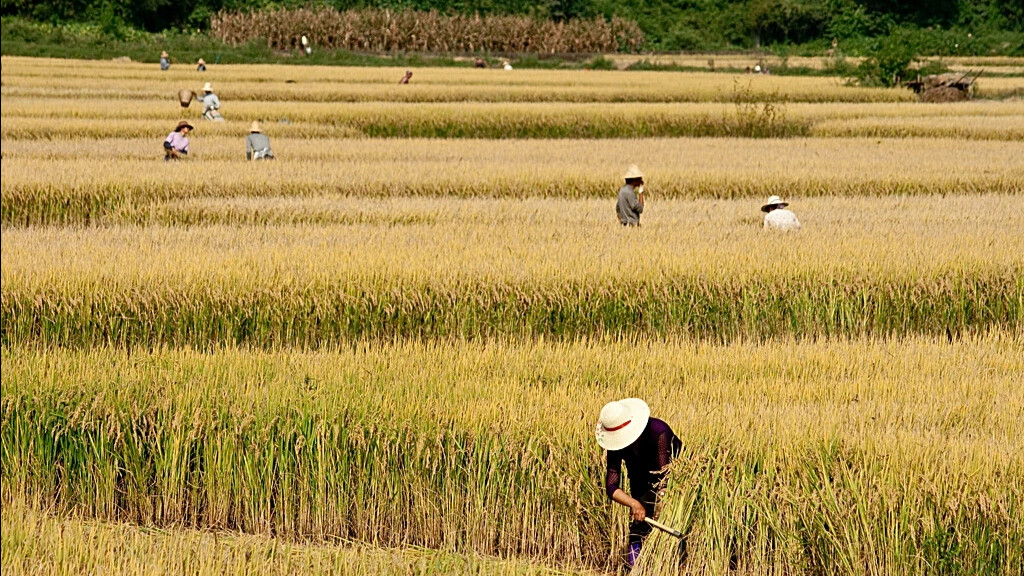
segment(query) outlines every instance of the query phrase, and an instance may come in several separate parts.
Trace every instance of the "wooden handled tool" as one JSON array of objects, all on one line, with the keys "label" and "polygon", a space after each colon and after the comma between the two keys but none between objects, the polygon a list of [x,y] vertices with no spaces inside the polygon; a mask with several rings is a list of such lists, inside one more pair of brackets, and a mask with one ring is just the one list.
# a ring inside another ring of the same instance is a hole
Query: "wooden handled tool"
[{"label": "wooden handled tool", "polygon": [[683,538],[683,534],[677,530],[667,526],[649,517],[645,517],[644,521],[651,526],[674,537],[681,539]]}]

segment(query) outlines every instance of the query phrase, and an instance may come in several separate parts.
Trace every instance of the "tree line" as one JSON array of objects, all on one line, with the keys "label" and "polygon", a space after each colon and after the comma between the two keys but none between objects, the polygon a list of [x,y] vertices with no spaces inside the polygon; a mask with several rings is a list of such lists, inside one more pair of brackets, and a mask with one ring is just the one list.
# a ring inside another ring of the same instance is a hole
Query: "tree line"
[{"label": "tree line", "polygon": [[616,17],[635,21],[643,32],[647,50],[698,50],[820,43],[825,47],[834,40],[883,37],[897,29],[948,32],[955,29],[971,40],[993,35],[1021,45],[1009,50],[1024,50],[1024,17],[1024,3],[1020,0],[579,0],[0,0],[0,13],[5,16],[19,16],[50,23],[88,22],[101,25],[105,29],[131,28],[155,32],[173,29],[208,30],[212,16],[221,11],[246,11],[271,8],[326,7],[342,10],[364,8],[434,11],[444,14],[525,15],[557,21]]}]

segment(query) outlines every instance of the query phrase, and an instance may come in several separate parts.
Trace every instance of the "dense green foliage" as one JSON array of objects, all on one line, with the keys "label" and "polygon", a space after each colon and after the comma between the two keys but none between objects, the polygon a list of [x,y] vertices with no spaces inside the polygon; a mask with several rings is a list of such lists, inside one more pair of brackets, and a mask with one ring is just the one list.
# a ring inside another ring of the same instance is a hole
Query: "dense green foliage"
[{"label": "dense green foliage", "polygon": [[842,48],[867,49],[862,40],[884,36],[897,29],[921,31],[914,37],[919,52],[943,54],[1019,53],[1024,47],[1024,5],[1018,0],[959,0],[947,2],[916,0],[545,0],[538,2],[515,0],[188,0],[179,3],[168,0],[55,0],[2,0],[2,15],[17,15],[51,23],[88,22],[99,24],[107,33],[117,36],[132,28],[153,31],[172,29],[206,29],[211,15],[220,10],[234,11],[264,8],[324,5],[341,9],[371,7],[438,11],[444,13],[527,14],[556,20],[615,16],[636,20],[645,33],[649,49],[686,50],[805,44],[826,50],[834,39],[844,43]]}]

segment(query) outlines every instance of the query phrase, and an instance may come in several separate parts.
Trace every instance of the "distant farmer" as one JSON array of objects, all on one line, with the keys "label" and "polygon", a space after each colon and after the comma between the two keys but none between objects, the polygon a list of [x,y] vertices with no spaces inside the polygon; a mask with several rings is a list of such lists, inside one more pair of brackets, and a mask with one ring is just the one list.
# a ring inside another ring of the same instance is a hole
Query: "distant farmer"
[{"label": "distant farmer", "polygon": [[763,224],[764,229],[778,230],[782,231],[799,230],[801,225],[794,213],[784,208],[789,205],[778,196],[772,195],[760,209],[765,213]]},{"label": "distant farmer", "polygon": [[199,58],[197,62],[197,71],[200,72],[205,72],[207,68],[206,67],[206,63],[204,59],[203,58]]},{"label": "distant farmer", "polygon": [[246,139],[246,156],[247,160],[275,159],[271,150],[269,138],[261,132],[261,128],[258,122],[254,121],[250,127],[250,132]]},{"label": "distant farmer", "polygon": [[505,60],[502,64],[502,68],[507,71],[509,71],[513,70],[513,68],[509,61]]},{"label": "distant farmer", "polygon": [[411,70],[407,70],[404,75],[399,81],[398,83],[401,84],[409,84],[410,81],[413,74]]},{"label": "distant farmer", "polygon": [[643,174],[636,165],[630,165],[624,175],[625,183],[619,190],[616,206],[616,212],[620,223],[624,226],[640,226],[640,216],[644,208],[644,199]]},{"label": "distant farmer", "polygon": [[187,136],[193,128],[191,124],[185,120],[181,120],[174,130],[168,136],[163,144],[165,155],[165,161],[176,160],[186,157],[189,152],[190,143]]},{"label": "distant farmer", "polygon": [[[607,451],[607,464],[605,484],[608,497],[615,502],[630,509],[632,521],[629,526],[628,547],[626,562],[631,569],[651,528],[644,520],[646,516],[655,519],[657,502],[661,493],[668,466],[674,457],[680,452],[682,445],[667,423],[659,419],[650,417],[650,409],[644,401],[636,398],[628,398],[606,404],[601,411],[595,433],[598,444]],[[622,464],[625,464],[630,486],[630,495],[622,489]]]},{"label": "distant farmer", "polygon": [[486,61],[482,58],[476,58],[474,62],[474,67],[477,68],[485,68],[488,66],[487,65]]},{"label": "distant farmer", "polygon": [[219,99],[213,90],[211,83],[207,82],[203,88],[203,95],[201,99],[203,106],[203,113],[202,118],[207,120],[218,121],[225,120],[219,111],[220,105]]},{"label": "distant farmer", "polygon": [[169,69],[170,65],[169,55],[166,51],[162,51],[160,58],[160,67],[163,72]]}]

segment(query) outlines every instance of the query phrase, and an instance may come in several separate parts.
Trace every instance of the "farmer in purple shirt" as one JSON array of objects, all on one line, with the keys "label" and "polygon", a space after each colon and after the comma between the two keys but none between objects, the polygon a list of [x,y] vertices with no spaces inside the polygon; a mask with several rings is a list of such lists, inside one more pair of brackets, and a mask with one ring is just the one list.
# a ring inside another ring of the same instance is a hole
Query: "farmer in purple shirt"
[{"label": "farmer in purple shirt", "polygon": [[190,142],[187,136],[193,128],[187,120],[182,120],[177,125],[174,131],[170,133],[163,144],[165,155],[165,161],[175,160],[188,156]]},{"label": "farmer in purple shirt", "polygon": [[[612,500],[630,509],[632,518],[629,528],[627,566],[632,567],[638,556],[644,540],[651,531],[651,526],[643,520],[648,516],[654,519],[656,511],[655,505],[670,462],[681,449],[681,442],[664,421],[650,417],[650,410],[644,400],[629,398],[606,404],[602,410],[596,429],[596,438],[599,445],[607,451],[606,492]],[[630,481],[630,495],[621,489],[622,467],[624,462]]]}]

